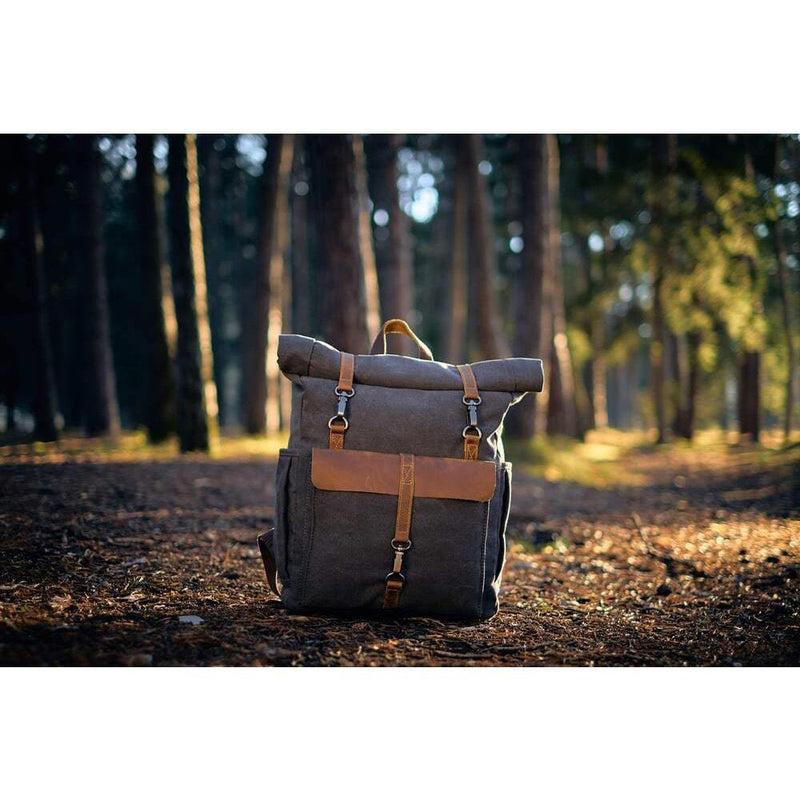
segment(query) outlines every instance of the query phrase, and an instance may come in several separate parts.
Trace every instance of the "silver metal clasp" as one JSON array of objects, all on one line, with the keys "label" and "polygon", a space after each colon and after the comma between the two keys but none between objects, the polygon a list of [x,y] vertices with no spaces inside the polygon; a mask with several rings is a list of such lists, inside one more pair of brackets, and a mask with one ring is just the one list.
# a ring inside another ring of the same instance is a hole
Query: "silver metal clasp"
[{"label": "silver metal clasp", "polygon": [[467,407],[468,419],[468,423],[464,430],[466,432],[467,429],[476,429],[480,435],[480,432],[478,425],[477,408],[482,402],[481,398],[474,399],[464,396],[462,399],[463,404]]}]

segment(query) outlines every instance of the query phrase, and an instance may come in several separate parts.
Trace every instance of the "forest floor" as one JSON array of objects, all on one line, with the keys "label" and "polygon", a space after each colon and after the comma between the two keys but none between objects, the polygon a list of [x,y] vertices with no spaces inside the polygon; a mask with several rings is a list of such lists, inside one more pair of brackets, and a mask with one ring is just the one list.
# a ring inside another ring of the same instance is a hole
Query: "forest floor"
[{"label": "forest floor", "polygon": [[505,571],[500,613],[491,621],[466,625],[420,617],[400,620],[288,614],[268,592],[254,536],[271,525],[274,461],[240,445],[215,458],[173,456],[170,449],[119,450],[78,442],[49,446],[0,447],[0,665],[800,665],[800,446],[778,449],[728,445],[719,439],[693,447],[649,447],[610,433],[583,444],[548,443],[516,450],[509,556]]}]

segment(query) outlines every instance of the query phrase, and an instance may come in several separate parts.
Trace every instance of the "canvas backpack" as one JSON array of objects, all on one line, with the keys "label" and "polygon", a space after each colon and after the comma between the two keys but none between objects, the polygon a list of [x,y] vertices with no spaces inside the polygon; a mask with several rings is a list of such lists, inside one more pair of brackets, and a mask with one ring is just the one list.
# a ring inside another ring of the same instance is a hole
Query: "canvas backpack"
[{"label": "canvas backpack", "polygon": [[[278,351],[279,368],[293,383],[289,446],[279,452],[276,479],[275,527],[258,538],[270,586],[289,610],[384,610],[415,614],[487,619],[497,613],[511,495],[511,464],[505,460],[501,435],[506,412],[528,392],[542,390],[543,372],[541,359],[511,358],[456,366],[438,362],[402,319],[386,321],[368,356],[341,352],[322,341],[300,335],[280,335]],[[419,358],[386,354],[386,336],[393,333],[409,336],[418,348]]]}]

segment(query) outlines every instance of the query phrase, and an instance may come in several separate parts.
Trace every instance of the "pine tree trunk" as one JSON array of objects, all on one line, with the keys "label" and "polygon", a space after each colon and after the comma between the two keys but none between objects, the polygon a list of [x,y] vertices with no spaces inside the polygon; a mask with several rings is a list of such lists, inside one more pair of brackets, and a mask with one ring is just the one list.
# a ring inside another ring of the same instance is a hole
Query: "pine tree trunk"
[{"label": "pine tree trunk", "polygon": [[740,363],[738,394],[739,400],[739,425],[740,437],[745,441],[758,442],[760,438],[760,353],[756,351],[745,351]]},{"label": "pine tree trunk", "polygon": [[367,332],[370,339],[374,339],[381,327],[381,312],[375,251],[373,241],[366,161],[362,136],[356,134],[353,138],[353,146],[355,165],[356,188],[358,197],[358,220],[359,246],[364,278]]},{"label": "pine tree trunk", "polygon": [[669,335],[669,339],[673,346],[671,351],[673,358],[673,379],[675,383],[673,388],[674,412],[672,423],[672,433],[678,437],[690,439],[688,423],[691,383],[690,375],[692,367],[688,336],[680,335]]},{"label": "pine tree trunk", "polygon": [[[788,442],[793,426],[793,414],[795,398],[794,394],[797,383],[797,367],[794,343],[794,317],[792,303],[792,289],[787,264],[787,249],[779,217],[774,224],[774,236],[782,305],[783,324],[785,329],[788,366],[788,372],[785,393],[783,427],[784,439]],[[781,146],[781,135],[775,135],[775,179],[777,183],[780,174]]]},{"label": "pine tree trunk", "polygon": [[[527,310],[519,321],[515,337],[515,355],[542,358],[545,364],[549,364],[552,345],[552,290],[550,249],[549,214],[548,205],[550,201],[548,163],[544,136],[536,134],[520,137],[521,214],[524,242],[521,258],[520,285],[523,307]],[[546,429],[546,412],[551,384],[551,375],[546,375],[542,394],[529,393],[520,403],[514,414],[509,416],[509,433],[524,438],[529,438]]]},{"label": "pine tree trunk", "polygon": [[353,353],[365,353],[369,347],[366,317],[365,284],[359,246],[358,211],[358,196],[355,173],[355,160],[351,137],[347,135],[315,135],[307,136],[307,151],[311,176],[311,208],[316,237],[318,268],[317,272],[320,297],[320,329],[325,340],[339,349]]},{"label": "pine tree trunk", "polygon": [[213,354],[214,383],[217,393],[218,421],[220,426],[228,426],[230,414],[233,406],[224,377],[229,362],[224,358],[228,353],[225,340],[222,334],[229,314],[224,293],[231,285],[226,283],[224,273],[225,250],[222,229],[220,199],[222,195],[219,154],[215,147],[218,137],[214,135],[201,135],[196,138],[199,165],[203,178],[201,188],[201,215],[205,270],[208,283],[208,295],[215,299],[209,302],[209,322],[211,338],[211,350]]},{"label": "pine tree trunk", "polygon": [[112,351],[107,283],[105,268],[105,250],[103,224],[103,198],[101,160],[95,136],[79,135],[75,139],[75,150],[79,239],[79,249],[84,261],[83,277],[85,284],[86,310],[84,322],[86,330],[85,353],[86,360],[84,394],[86,433],[91,436],[118,434],[120,425]]},{"label": "pine tree trunk", "polygon": [[[376,210],[384,210],[388,215],[388,223],[376,231],[375,249],[382,316],[387,319],[392,318],[409,319],[413,306],[413,262],[409,216],[400,208],[398,189],[398,151],[402,142],[402,136],[397,134],[372,134],[366,140],[370,193]],[[409,355],[415,355],[413,344],[400,337],[395,337],[397,345],[405,349],[397,351]]]},{"label": "pine tree trunk", "polygon": [[[285,276],[290,235],[289,204],[290,182],[293,158],[293,139],[291,135],[285,135],[281,146],[270,260],[270,297],[266,360],[267,390],[266,401],[266,430],[268,434],[275,434],[281,429],[281,375],[278,365],[278,340],[280,333],[284,330],[284,309],[286,305],[286,296],[292,289]],[[290,323],[286,317],[285,322]]]},{"label": "pine tree trunk", "polygon": [[450,137],[449,142],[454,158],[454,174],[448,290],[448,314],[446,356],[450,363],[461,364],[466,360],[467,319],[468,298],[467,294],[468,234],[468,200],[470,163],[466,157],[466,148],[460,147],[456,137]]},{"label": "pine tree trunk", "polygon": [[273,250],[274,223],[284,136],[280,134],[270,134],[267,139],[268,155],[259,191],[258,232],[257,258],[252,289],[249,321],[243,336],[243,422],[245,431],[252,435],[263,435],[266,431],[267,376],[266,367],[266,356],[268,340],[271,282],[271,258]]},{"label": "pine tree trunk", "polygon": [[162,268],[164,261],[159,233],[160,197],[157,191],[154,158],[153,154],[154,136],[137,134],[136,139],[137,162],[136,167],[136,184],[138,219],[138,236],[140,247],[140,264],[144,277],[144,292],[142,297],[143,315],[146,321],[146,337],[150,350],[149,359],[144,372],[148,385],[146,389],[147,403],[146,425],[150,442],[160,442],[167,438],[175,429],[174,395],[172,365],[167,338],[163,301]]},{"label": "pine tree trunk", "polygon": [[[206,305],[198,296],[204,291],[204,264],[195,262],[197,247],[193,247],[193,229],[191,206],[193,199],[190,195],[190,171],[196,177],[196,171],[189,166],[190,155],[187,151],[190,135],[169,135],[169,157],[168,166],[169,188],[169,225],[174,301],[178,331],[177,342],[177,424],[181,452],[209,450],[210,427],[207,397],[204,384],[204,367],[203,348],[209,346],[210,335],[203,341],[200,317],[206,311],[206,331],[208,327]],[[199,273],[203,286],[198,285]]]},{"label": "pine tree trunk", "polygon": [[550,262],[553,333],[553,368],[557,367],[558,385],[554,382],[549,396],[548,417],[548,433],[560,434],[574,437],[578,435],[575,384],[567,333],[560,237],[560,161],[556,136],[548,133],[545,137],[545,145],[548,181],[548,215],[549,219],[548,258]]},{"label": "pine tree trunk", "polygon": [[650,348],[651,376],[653,399],[657,430],[657,443],[664,443],[666,439],[666,403],[665,370],[666,328],[663,305],[663,290],[664,276],[671,259],[671,227],[668,217],[673,179],[669,172],[674,169],[677,158],[677,143],[674,135],[662,136],[653,136],[651,143],[651,191],[653,198],[651,205],[652,226],[659,231],[659,241],[656,249],[653,281],[652,336]]},{"label": "pine tree trunk", "polygon": [[478,166],[484,159],[482,136],[478,134],[468,134],[457,138],[466,151],[468,186],[468,212],[470,280],[474,284],[475,296],[474,309],[478,350],[482,359],[495,359],[508,357],[510,350],[501,330],[495,294],[495,283],[497,271],[497,262],[494,246],[493,221],[492,207],[487,182],[479,172]]},{"label": "pine tree trunk", "polygon": [[[43,240],[40,226],[37,197],[37,165],[32,142],[20,137],[21,152],[19,158],[22,168],[20,215],[21,252],[24,258],[29,281],[33,313],[31,347],[33,358],[33,413],[35,425],[34,435],[37,441],[54,441],[58,439],[56,424],[57,401],[52,348],[50,338],[50,324],[47,303],[47,282],[43,260]],[[13,406],[8,412],[13,418]]]},{"label": "pine tree trunk", "polygon": [[292,328],[295,332],[310,336],[311,328],[311,289],[309,269],[308,238],[308,188],[305,178],[305,138],[301,135],[295,135],[293,174],[292,182],[290,219],[291,225],[291,274]]}]

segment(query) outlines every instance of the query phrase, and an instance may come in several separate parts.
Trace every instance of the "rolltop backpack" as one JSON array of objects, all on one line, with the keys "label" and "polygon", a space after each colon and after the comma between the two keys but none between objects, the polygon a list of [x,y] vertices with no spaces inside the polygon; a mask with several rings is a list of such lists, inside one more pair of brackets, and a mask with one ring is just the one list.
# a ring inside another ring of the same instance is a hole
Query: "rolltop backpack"
[{"label": "rolltop backpack", "polygon": [[[504,415],[525,393],[542,391],[543,363],[535,358],[512,358],[457,365],[435,361],[430,350],[401,319],[386,321],[368,356],[342,352],[321,341],[301,335],[280,335],[278,351],[279,368],[293,384],[289,446],[279,452],[276,477],[275,527],[257,539],[270,585],[288,610],[368,611],[487,620],[497,612],[511,497],[511,463],[505,461],[502,437]],[[387,333],[408,336],[418,348],[419,358],[385,353]]]}]

